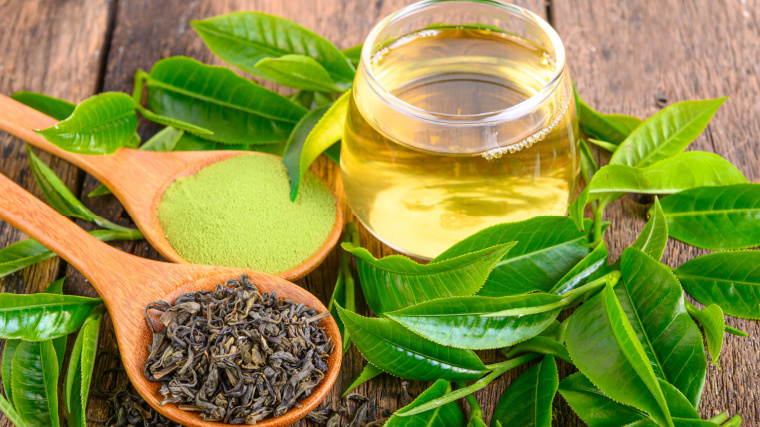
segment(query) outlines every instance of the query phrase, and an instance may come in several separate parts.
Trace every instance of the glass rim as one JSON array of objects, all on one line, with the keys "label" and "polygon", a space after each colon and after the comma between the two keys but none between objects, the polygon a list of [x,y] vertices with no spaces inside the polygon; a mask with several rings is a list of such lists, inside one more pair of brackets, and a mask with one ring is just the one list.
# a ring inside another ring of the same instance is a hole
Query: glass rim
[{"label": "glass rim", "polygon": [[[388,15],[375,25],[365,40],[360,57],[360,65],[364,78],[368,80],[369,86],[383,101],[404,114],[412,116],[418,119],[443,124],[460,125],[481,125],[485,123],[511,121],[525,116],[534,111],[550,98],[556,84],[565,71],[566,67],[565,49],[561,39],[554,28],[545,20],[531,11],[522,7],[499,0],[423,0],[404,7]],[[556,57],[556,67],[551,77],[541,89],[526,99],[512,106],[499,110],[471,115],[462,115],[446,114],[421,108],[402,100],[391,93],[376,79],[371,66],[372,51],[380,33],[391,24],[397,22],[414,12],[435,4],[456,3],[477,3],[499,8],[508,12],[525,17],[542,31],[549,38]]]}]

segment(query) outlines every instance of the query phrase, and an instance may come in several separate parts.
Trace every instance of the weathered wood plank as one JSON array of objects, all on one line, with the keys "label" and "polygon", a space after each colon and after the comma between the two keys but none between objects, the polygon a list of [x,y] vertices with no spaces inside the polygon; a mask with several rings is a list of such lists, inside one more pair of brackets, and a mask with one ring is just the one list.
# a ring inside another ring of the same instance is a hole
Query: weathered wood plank
[{"label": "weathered wood plank", "polygon": [[[22,2],[7,0],[0,3],[0,93],[9,94],[21,90],[38,91],[77,102],[82,100],[96,92],[107,38],[110,2],[106,0],[85,0],[74,2],[53,2],[45,0],[31,0]],[[3,133],[0,136],[0,173],[9,177],[42,199],[42,195],[29,169],[24,142]],[[64,272],[62,261],[53,258],[0,280],[0,292],[35,293],[41,291]],[[42,152],[39,156],[57,172],[67,185],[78,194],[83,175],[76,167]],[[22,240],[26,236],[5,223],[0,222],[0,247]],[[5,417],[0,414],[0,426],[12,426]],[[69,283],[66,290],[77,292]]]},{"label": "weathered wood plank", "polygon": [[[207,50],[189,25],[190,19],[199,19],[237,10],[256,10],[287,17],[311,29],[333,41],[341,48],[347,48],[361,42],[375,23],[382,17],[413,1],[409,0],[378,0],[371,2],[355,0],[324,0],[304,2],[285,2],[278,0],[191,2],[176,0],[158,2],[122,0],[119,4],[103,90],[131,91],[133,73],[138,68],[149,70],[156,61],[171,55],[186,55],[211,64],[224,64]],[[371,386],[362,386],[357,390],[374,400],[379,408],[373,413],[373,417],[383,417],[384,411],[394,411],[399,405],[400,379],[387,377],[375,380]],[[298,283],[326,302],[329,300],[336,278],[338,254],[335,250],[320,268]],[[344,360],[341,376],[328,399],[337,407],[340,394],[362,370],[365,362],[357,350],[353,348]],[[312,168],[320,176],[341,196],[342,190],[338,167],[323,157]],[[108,212],[109,218],[126,217],[125,213],[112,196],[85,201],[97,212]],[[502,379],[498,384],[478,396],[489,416],[501,392],[517,373],[512,373],[511,377]],[[378,256],[394,253],[362,229],[362,243]],[[147,243],[142,242],[123,248],[129,252],[156,259],[160,258]],[[104,348],[114,353],[117,349],[110,323],[106,320],[101,337]],[[104,418],[108,412],[106,402],[95,398],[89,407],[89,415],[94,418]],[[98,381],[108,387],[122,388],[126,383],[123,375],[110,374]],[[546,9],[542,0],[528,0],[519,2],[543,16]],[[116,361],[103,357],[96,367],[96,371],[103,371],[116,365]],[[89,175],[84,181],[83,195],[93,189],[96,183]],[[83,277],[69,268],[69,272],[75,283],[83,286]],[[144,126],[139,130],[146,137],[155,132],[156,127]],[[354,220],[347,203],[342,199],[346,220]],[[422,391],[423,384],[413,384],[410,390],[415,395]],[[360,310],[368,310],[360,304]]]},{"label": "weathered wood plank", "polygon": [[[657,112],[654,95],[663,91],[670,101],[730,96],[730,100],[721,108],[706,132],[693,144],[693,149],[715,152],[727,158],[741,169],[750,181],[758,182],[760,174],[757,137],[760,133],[760,118],[757,101],[760,85],[756,55],[759,50],[760,3],[752,0],[732,1],[697,0],[684,2],[676,0],[615,2],[611,1],[580,2],[568,0],[552,0],[553,23],[565,42],[569,64],[580,94],[588,102],[602,111],[632,114],[643,118]],[[756,322],[730,318],[729,323],[751,333],[748,339],[728,335],[720,370],[710,366],[701,409],[703,416],[711,416],[725,409],[743,415],[746,425],[760,425],[760,372],[755,368],[760,360],[760,325]],[[634,240],[644,225],[646,208],[631,198],[625,198],[606,209],[606,219],[614,223],[607,235],[612,253],[618,254]],[[666,256],[669,265],[676,266],[704,252],[671,240]],[[572,420],[562,417],[557,425],[576,425]],[[565,409],[562,414],[573,414]]]}]

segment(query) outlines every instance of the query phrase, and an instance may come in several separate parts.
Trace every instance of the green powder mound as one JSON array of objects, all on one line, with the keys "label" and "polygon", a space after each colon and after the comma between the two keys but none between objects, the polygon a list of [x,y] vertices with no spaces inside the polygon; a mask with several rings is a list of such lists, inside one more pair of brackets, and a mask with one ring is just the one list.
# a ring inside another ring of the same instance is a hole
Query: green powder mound
[{"label": "green powder mound", "polygon": [[158,209],[158,216],[166,237],[178,254],[191,263],[247,268],[270,273],[279,273],[299,265],[315,253],[324,244],[334,225],[336,214],[335,198],[325,184],[309,172],[303,181],[296,202],[291,202],[289,196],[289,182],[285,166],[279,158],[261,155],[242,155],[204,168],[193,176],[178,179],[167,188]]}]

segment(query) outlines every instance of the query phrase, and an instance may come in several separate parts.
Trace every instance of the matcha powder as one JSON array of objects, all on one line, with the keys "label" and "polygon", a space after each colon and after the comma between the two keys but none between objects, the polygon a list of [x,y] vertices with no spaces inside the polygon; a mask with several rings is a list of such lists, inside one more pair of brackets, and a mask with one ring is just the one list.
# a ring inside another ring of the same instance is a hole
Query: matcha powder
[{"label": "matcha powder", "polygon": [[166,237],[177,253],[191,263],[248,268],[269,273],[279,273],[299,265],[315,253],[326,241],[335,223],[336,211],[334,196],[324,183],[311,173],[306,174],[295,203],[289,199],[289,182],[286,170],[280,158],[263,155],[242,155],[205,167],[193,176],[178,179],[167,188],[158,207],[158,216]]}]

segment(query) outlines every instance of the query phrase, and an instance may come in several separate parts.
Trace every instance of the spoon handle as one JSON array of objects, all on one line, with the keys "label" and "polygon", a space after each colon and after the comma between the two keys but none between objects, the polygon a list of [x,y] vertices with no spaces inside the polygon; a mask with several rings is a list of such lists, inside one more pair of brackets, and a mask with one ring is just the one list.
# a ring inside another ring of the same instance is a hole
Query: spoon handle
[{"label": "spoon handle", "polygon": [[105,287],[117,286],[127,274],[134,278],[135,272],[144,271],[151,261],[126,254],[100,241],[35,197],[5,176],[0,173],[0,218],[12,225],[54,252],[71,264],[87,278],[102,296]]},{"label": "spoon handle", "polygon": [[55,125],[58,121],[5,95],[0,94],[0,130],[7,132],[36,147],[66,160],[83,169],[102,181],[107,180],[114,173],[114,169],[118,169],[126,163],[120,158],[125,157],[124,150],[120,150],[113,154],[104,156],[96,155],[85,155],[66,151],[49,142],[34,130],[44,129]]}]

